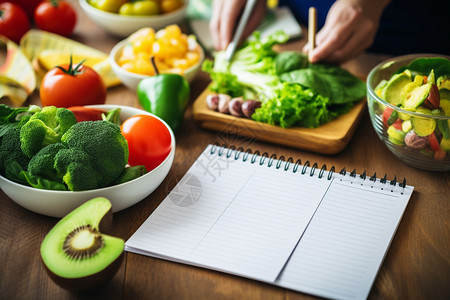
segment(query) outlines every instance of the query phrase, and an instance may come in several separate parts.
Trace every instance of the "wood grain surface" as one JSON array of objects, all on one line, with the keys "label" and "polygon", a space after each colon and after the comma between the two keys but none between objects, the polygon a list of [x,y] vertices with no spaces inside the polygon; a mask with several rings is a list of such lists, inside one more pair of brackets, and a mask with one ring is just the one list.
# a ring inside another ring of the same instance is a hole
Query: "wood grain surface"
[{"label": "wood grain surface", "polygon": [[[173,166],[167,177],[154,193],[132,207],[114,214],[113,234],[127,240],[154,210],[183,175],[208,143],[218,142],[285,156],[334,166],[338,169],[346,168],[361,173],[365,170],[370,174],[376,173],[379,177],[387,174],[388,179],[406,177],[407,184],[415,186],[414,192],[389,250],[369,295],[369,299],[450,299],[450,204],[449,172],[429,172],[413,168],[399,161],[382,143],[376,135],[370,123],[368,112],[364,109],[361,120],[348,144],[337,154],[327,155],[286,146],[279,143],[271,143],[222,131],[206,130],[194,120],[192,105],[209,84],[208,74],[201,73],[191,86],[191,99],[184,118],[183,128],[176,134],[177,147]],[[256,281],[218,272],[130,253],[126,253],[124,262],[116,275],[110,282],[87,293],[75,294],[62,289],[53,283],[45,271],[40,260],[39,249],[44,236],[58,220],[31,212],[19,206],[0,191],[0,299],[229,299],[318,299],[313,296],[277,287]],[[120,39],[103,32],[79,10],[79,23],[72,38],[107,53]],[[366,54],[343,65],[357,76],[366,76],[371,68],[387,57]],[[127,105],[139,107],[135,92],[119,86],[108,90],[107,103]],[[287,49],[300,49],[305,40],[300,40],[283,47]],[[36,92],[26,104],[39,103],[39,98]],[[78,2],[71,0],[75,7],[79,8]]]}]

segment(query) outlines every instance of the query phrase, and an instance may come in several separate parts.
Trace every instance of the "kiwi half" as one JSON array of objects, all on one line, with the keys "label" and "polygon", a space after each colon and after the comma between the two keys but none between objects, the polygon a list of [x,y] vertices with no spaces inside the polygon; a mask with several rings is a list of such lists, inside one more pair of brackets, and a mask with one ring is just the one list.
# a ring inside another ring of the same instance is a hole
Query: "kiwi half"
[{"label": "kiwi half", "polygon": [[103,234],[99,231],[104,229],[105,221],[112,221],[111,203],[107,198],[97,197],[86,202],[68,214],[57,223],[44,238],[40,248],[41,258],[48,273],[55,283],[68,290],[75,291],[85,291],[105,282],[112,278],[120,266],[123,258],[124,240],[119,238]]}]

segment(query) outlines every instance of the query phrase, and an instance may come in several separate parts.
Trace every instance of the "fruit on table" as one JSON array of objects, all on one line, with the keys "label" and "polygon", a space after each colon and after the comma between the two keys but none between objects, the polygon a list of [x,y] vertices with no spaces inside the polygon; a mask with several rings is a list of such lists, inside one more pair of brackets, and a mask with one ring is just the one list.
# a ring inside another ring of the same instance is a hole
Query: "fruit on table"
[{"label": "fruit on table", "polygon": [[117,13],[125,15],[159,15],[163,14],[170,13],[177,10],[183,6],[184,2],[183,0],[141,0],[137,1],[127,0],[88,0],[89,4],[98,9],[112,13]]},{"label": "fruit on table", "polygon": [[19,43],[21,37],[30,29],[30,24],[27,16],[24,10],[18,5],[13,3],[8,2],[4,2],[0,4],[0,34],[8,38],[17,43]]},{"label": "fruit on table", "polygon": [[71,35],[74,29],[77,22],[77,14],[75,10],[72,5],[67,2],[63,0],[44,0],[37,6],[34,15],[34,20],[38,28],[42,30],[65,36]]},{"label": "fruit on table", "polygon": [[111,279],[117,271],[121,264],[123,256],[124,244],[123,239],[103,234],[104,226],[112,222],[112,205],[108,199],[101,197],[97,197],[86,202],[68,214],[57,223],[44,238],[40,250],[41,258],[47,272],[55,283],[66,289],[73,291],[81,291],[88,290]]},{"label": "fruit on table", "polygon": [[52,106],[65,107],[86,105],[99,104],[104,104],[106,100],[107,92],[105,84],[99,74],[93,69],[80,63],[74,66],[71,60],[68,65],[64,65],[56,67],[47,72],[42,80],[40,88],[40,98],[43,106]]},{"label": "fruit on table", "polygon": [[193,36],[189,36],[183,33],[178,25],[170,25],[155,32],[154,29],[148,27],[140,29],[134,33],[128,38],[129,42],[124,47],[122,52],[117,61],[118,65],[128,71],[134,73],[153,76],[155,72],[150,59],[153,55],[157,67],[160,73],[173,73],[182,75],[188,69],[200,62],[200,49]]}]

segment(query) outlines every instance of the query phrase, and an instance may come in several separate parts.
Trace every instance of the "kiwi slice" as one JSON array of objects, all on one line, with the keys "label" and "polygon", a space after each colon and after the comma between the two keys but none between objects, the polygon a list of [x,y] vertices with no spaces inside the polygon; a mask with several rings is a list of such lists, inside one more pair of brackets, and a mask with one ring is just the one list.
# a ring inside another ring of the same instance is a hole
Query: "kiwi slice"
[{"label": "kiwi slice", "polygon": [[76,291],[88,290],[111,279],[117,271],[122,262],[124,246],[124,240],[119,238],[103,234],[99,231],[104,229],[105,221],[112,221],[112,205],[108,199],[101,197],[97,197],[86,202],[65,216],[51,229],[42,242],[40,250],[42,261],[50,277],[59,285],[67,290]]}]

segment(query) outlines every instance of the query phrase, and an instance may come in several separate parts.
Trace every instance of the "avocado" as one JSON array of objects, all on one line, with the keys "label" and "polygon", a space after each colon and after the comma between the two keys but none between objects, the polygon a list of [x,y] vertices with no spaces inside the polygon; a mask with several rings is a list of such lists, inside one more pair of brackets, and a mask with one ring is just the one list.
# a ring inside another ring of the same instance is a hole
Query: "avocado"
[{"label": "avocado", "polygon": [[403,130],[397,130],[394,126],[390,125],[387,130],[388,138],[391,142],[397,145],[403,145],[404,143],[404,138],[406,134]]},{"label": "avocado", "polygon": [[450,90],[450,77],[449,77],[446,75],[439,77],[436,82],[439,89],[445,89]]},{"label": "avocado", "polygon": [[450,90],[445,88],[441,88],[440,90],[439,88],[439,94],[441,101],[445,99],[446,100],[450,100]]},{"label": "avocado", "polygon": [[[419,137],[420,136],[427,136],[434,132],[436,128],[436,122],[434,119],[419,117],[411,117],[411,124],[413,129]],[[420,108],[416,111],[419,113],[427,115],[432,115],[431,110],[430,110],[426,108]]]},{"label": "avocado", "polygon": [[388,102],[396,106],[402,105],[404,101],[404,97],[402,97],[402,91],[405,87],[407,85],[412,82],[411,77],[409,72],[403,72],[398,74],[393,75],[390,80],[386,83],[384,87],[381,91],[381,97]]},{"label": "avocado", "polygon": [[427,84],[422,85],[414,88],[406,97],[406,98],[403,103],[405,109],[414,109],[418,107],[425,101],[429,94],[432,87],[432,84],[427,83]]},{"label": "avocado", "polygon": [[450,152],[450,138],[443,138],[440,143],[440,148],[448,152]]}]

